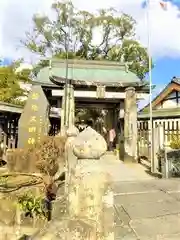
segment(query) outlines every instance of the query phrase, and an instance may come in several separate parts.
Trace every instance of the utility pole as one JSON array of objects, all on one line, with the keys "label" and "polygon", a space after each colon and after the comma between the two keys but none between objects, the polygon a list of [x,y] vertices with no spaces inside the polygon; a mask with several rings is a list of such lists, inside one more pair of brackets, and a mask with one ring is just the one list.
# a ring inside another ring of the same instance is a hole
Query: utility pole
[{"label": "utility pole", "polygon": [[62,31],[64,32],[65,36],[65,42],[66,60],[66,65],[65,63],[66,70],[65,81],[64,94],[63,105],[64,111],[63,128],[64,128],[63,131],[68,129],[71,123],[70,116],[70,101],[72,97],[71,94],[72,90],[72,86],[71,81],[69,78],[69,52],[70,44],[71,26],[71,20],[72,22],[71,15],[72,15],[71,13],[72,9],[69,9],[68,13],[70,13],[68,17],[68,28],[67,32],[63,30]]}]

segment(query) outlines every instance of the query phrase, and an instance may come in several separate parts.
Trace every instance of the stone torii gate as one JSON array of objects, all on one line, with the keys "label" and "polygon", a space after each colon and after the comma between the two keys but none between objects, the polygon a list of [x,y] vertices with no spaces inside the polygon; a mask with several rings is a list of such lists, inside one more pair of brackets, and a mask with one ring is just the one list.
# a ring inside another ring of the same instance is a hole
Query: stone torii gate
[{"label": "stone torii gate", "polygon": [[124,65],[116,62],[104,61],[74,60],[68,60],[68,78],[66,83],[66,61],[62,60],[52,59],[50,68],[48,67],[41,69],[36,79],[36,83],[41,84],[43,88],[49,88],[51,91],[51,98],[56,99],[61,109],[61,132],[64,132],[67,127],[74,125],[75,113],[75,108],[83,107],[88,108],[92,107],[100,109],[108,109],[108,116],[111,120],[109,124],[108,128],[112,128],[119,120],[121,123],[121,127],[124,137],[124,161],[137,161],[137,101],[146,97],[149,91],[148,82],[142,81]]}]

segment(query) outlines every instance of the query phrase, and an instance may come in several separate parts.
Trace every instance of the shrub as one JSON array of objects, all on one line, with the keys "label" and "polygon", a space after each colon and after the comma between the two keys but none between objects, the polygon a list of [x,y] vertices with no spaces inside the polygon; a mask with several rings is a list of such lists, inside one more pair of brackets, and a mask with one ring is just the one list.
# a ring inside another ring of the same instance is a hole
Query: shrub
[{"label": "shrub", "polygon": [[66,139],[64,137],[58,136],[54,137],[50,136],[43,138],[40,143],[35,144],[33,147],[26,149],[16,149],[8,150],[7,155],[7,165],[9,170],[15,172],[38,172],[52,176],[54,176],[58,170],[60,163],[65,163],[65,155],[64,157],[65,149],[65,143]]},{"label": "shrub", "polygon": [[43,208],[43,198],[39,196],[38,197],[31,194],[31,193],[27,193],[23,195],[20,195],[18,198],[18,204],[21,210],[22,211],[24,212],[26,216],[35,217],[45,217],[44,213],[45,213],[44,209]]},{"label": "shrub", "polygon": [[51,176],[54,176],[58,170],[59,165],[60,161],[61,163],[64,162],[65,164],[65,155],[64,157],[65,149],[65,138],[61,137],[47,137],[43,139],[40,144],[37,144],[36,149],[33,153],[34,156],[36,160],[35,163],[36,167],[41,173],[48,174]]},{"label": "shrub", "polygon": [[173,149],[180,149],[180,136],[177,134],[172,134],[171,137],[170,143],[170,147]]}]

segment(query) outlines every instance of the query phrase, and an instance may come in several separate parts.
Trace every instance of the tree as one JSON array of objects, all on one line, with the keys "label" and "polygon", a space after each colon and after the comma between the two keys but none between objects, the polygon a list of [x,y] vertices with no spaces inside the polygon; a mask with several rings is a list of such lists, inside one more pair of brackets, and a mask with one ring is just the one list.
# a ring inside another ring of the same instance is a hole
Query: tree
[{"label": "tree", "polygon": [[[33,31],[26,33],[27,38],[23,43],[26,48],[42,57],[53,56],[60,58],[66,58],[68,50],[68,58],[75,58],[93,60],[98,60],[123,61],[129,65],[129,69],[138,75],[142,80],[148,71],[148,56],[147,49],[142,46],[139,42],[135,40],[135,30],[136,22],[132,17],[124,13],[121,13],[112,8],[108,9],[101,9],[95,14],[85,11],[79,11],[69,2],[63,3],[59,2],[52,5],[52,10],[55,14],[55,18],[51,19],[46,16],[34,15],[33,20]],[[101,43],[94,42],[94,36],[98,31],[101,32]],[[47,61],[41,61],[38,66],[47,65]]]},{"label": "tree", "polygon": [[18,100],[19,97],[25,96],[27,95],[27,91],[22,89],[20,86],[20,82],[25,83],[30,82],[30,78],[29,77],[30,71],[29,69],[25,69],[21,71],[18,72],[16,71],[18,67],[19,67],[21,62],[19,61],[17,61],[8,66],[1,66],[0,69],[0,101],[2,101],[11,103],[15,103],[19,104],[24,102]]}]

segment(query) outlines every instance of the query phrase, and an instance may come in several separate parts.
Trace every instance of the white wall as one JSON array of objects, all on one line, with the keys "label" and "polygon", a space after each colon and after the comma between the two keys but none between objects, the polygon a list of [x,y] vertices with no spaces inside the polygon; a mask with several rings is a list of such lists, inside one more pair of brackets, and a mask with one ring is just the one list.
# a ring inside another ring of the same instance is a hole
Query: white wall
[{"label": "white wall", "polygon": [[[180,107],[180,98],[178,100],[178,104],[176,99],[172,99],[170,98],[174,98],[176,97],[176,93],[175,91],[173,92],[166,97],[163,101],[163,102],[156,106],[156,109],[160,109],[175,108]],[[180,97],[180,93],[179,91],[178,93],[178,97]]]}]

